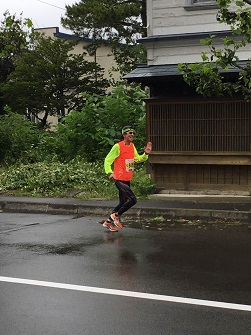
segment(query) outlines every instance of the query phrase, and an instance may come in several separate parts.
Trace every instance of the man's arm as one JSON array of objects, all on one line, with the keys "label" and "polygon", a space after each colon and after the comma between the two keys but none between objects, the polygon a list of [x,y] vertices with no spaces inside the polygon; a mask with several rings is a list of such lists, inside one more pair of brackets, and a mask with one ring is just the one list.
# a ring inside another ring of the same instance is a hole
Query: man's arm
[{"label": "man's arm", "polygon": [[118,143],[117,143],[111,148],[110,152],[107,155],[104,161],[104,165],[105,173],[108,174],[113,174],[112,165],[115,159],[119,156],[120,152]]},{"label": "man's arm", "polygon": [[151,153],[152,149],[152,143],[151,142],[147,142],[147,144],[144,148],[144,153],[148,155],[149,154]]},{"label": "man's arm", "polygon": [[134,145],[134,159],[136,163],[138,163],[145,162],[148,158],[148,154],[151,152],[152,148],[152,143],[150,142],[149,141],[144,149],[144,153],[141,155],[138,154],[137,150]]}]

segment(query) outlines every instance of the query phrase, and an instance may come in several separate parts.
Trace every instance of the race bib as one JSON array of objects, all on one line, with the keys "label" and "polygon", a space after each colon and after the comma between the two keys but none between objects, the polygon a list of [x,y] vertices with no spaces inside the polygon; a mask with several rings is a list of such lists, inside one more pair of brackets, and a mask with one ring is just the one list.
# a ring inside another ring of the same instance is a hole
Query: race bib
[{"label": "race bib", "polygon": [[126,159],[125,162],[126,168],[126,172],[134,171],[134,159]]}]

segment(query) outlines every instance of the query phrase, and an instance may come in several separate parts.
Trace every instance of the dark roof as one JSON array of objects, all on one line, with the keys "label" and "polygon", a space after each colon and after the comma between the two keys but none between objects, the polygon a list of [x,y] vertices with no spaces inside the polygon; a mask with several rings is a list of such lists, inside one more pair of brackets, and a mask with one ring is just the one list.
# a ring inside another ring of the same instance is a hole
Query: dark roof
[{"label": "dark roof", "polygon": [[[123,77],[125,79],[131,82],[146,82],[153,81],[157,79],[173,78],[177,78],[182,77],[182,73],[178,71],[178,64],[173,64],[155,65],[139,64],[136,69],[135,69]],[[231,73],[238,73],[239,69],[232,67],[230,67],[228,71],[222,70],[223,71],[219,71],[224,74]],[[239,64],[241,65],[245,65],[247,61],[240,61]]]},{"label": "dark roof", "polygon": [[81,41],[88,42],[92,42],[92,39],[88,38],[84,38],[79,36],[66,33],[61,32],[59,31],[59,27],[53,26],[52,27],[38,28],[34,29],[39,31],[43,30],[54,29],[57,31],[54,34],[55,37],[64,39],[68,40]]},{"label": "dark roof", "polygon": [[92,42],[93,40],[89,38],[85,38],[75,35],[73,35],[65,33],[60,32],[58,27],[56,27],[56,33],[54,33],[54,36],[59,38],[71,40],[81,41],[88,42]]},{"label": "dark roof", "polygon": [[178,66],[177,64],[167,65],[159,65],[149,66],[145,64],[141,64],[137,66],[137,68],[132,71],[128,74],[123,77],[125,79],[131,81],[142,81],[142,79],[146,79],[160,77],[181,76],[181,74],[178,70]]},{"label": "dark roof", "polygon": [[188,39],[201,39],[208,38],[213,35],[217,37],[225,37],[233,34],[231,30],[225,30],[221,31],[215,31],[203,32],[187,33],[179,34],[159,35],[155,35],[142,38],[137,40],[138,43],[142,43],[142,44],[159,41],[176,40],[183,39],[181,40]]}]

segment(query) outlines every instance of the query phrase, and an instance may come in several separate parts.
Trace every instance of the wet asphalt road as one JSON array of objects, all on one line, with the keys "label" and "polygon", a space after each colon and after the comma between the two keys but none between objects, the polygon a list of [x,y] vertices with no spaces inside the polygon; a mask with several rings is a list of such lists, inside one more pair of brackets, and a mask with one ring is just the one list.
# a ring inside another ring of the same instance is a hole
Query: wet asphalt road
[{"label": "wet asphalt road", "polygon": [[153,231],[125,228],[117,233],[106,231],[99,222],[102,217],[90,217],[74,218],[70,216],[0,213],[0,276],[7,279],[0,282],[0,335],[7,335],[74,335],[119,334],[123,335],[176,334],[245,335],[251,333],[251,312],[166,301],[151,300],[103,293],[86,292],[57,288],[14,283],[9,282],[8,278],[18,278],[40,281],[59,283],[126,291],[150,293],[158,295],[189,298],[247,305],[251,305],[251,233],[232,230],[205,229],[206,227],[183,230],[171,229],[167,231]]}]

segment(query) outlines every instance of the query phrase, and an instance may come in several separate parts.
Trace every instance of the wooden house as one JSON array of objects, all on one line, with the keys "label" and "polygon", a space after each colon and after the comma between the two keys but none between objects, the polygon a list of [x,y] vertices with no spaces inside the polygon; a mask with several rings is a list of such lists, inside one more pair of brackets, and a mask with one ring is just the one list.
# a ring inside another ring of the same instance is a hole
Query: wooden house
[{"label": "wooden house", "polygon": [[[125,77],[128,81],[140,83],[150,88],[150,98],[146,100],[147,118],[147,131],[149,140],[153,142],[153,151],[149,158],[152,177],[158,189],[216,194],[221,193],[242,193],[249,194],[251,189],[251,104],[246,102],[240,97],[205,98],[195,93],[195,89],[187,85],[177,67],[179,63],[192,63],[201,61],[201,51],[207,51],[199,41],[212,35],[216,35],[215,44],[221,46],[222,38],[230,34],[229,27],[217,22],[216,17],[218,10],[217,2],[213,0],[147,0],[148,34],[146,38],[142,38],[139,42],[145,44],[147,51],[147,64],[140,65]],[[250,46],[239,51],[240,60],[245,61],[250,57]],[[234,79],[237,71],[233,69],[224,74]]]}]

